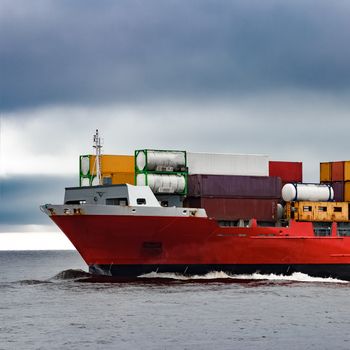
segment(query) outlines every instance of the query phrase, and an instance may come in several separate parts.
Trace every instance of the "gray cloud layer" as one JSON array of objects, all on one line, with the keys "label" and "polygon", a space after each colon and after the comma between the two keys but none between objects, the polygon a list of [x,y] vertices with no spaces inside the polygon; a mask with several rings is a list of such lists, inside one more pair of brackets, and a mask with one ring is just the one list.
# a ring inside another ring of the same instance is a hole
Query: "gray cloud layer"
[{"label": "gray cloud layer", "polygon": [[136,0],[106,1],[55,1],[43,0],[33,3],[22,0],[4,0],[0,5],[0,24],[1,110],[7,110],[49,104],[94,104],[147,99],[225,96],[229,98],[242,94],[253,94],[258,91],[292,89],[320,90],[335,93],[347,91],[350,83],[350,48],[347,44],[350,33],[350,5],[347,1],[329,2],[324,0],[316,1],[216,1],[212,0],[168,1],[155,0],[145,1]]},{"label": "gray cloud layer", "polygon": [[1,225],[23,225],[27,224],[38,225],[49,225],[50,221],[45,214],[40,211],[39,206],[48,203],[63,203],[64,191],[64,187],[76,186],[78,182],[77,178],[65,176],[58,177],[52,176],[31,176],[19,177],[0,178],[0,233],[1,231]]}]

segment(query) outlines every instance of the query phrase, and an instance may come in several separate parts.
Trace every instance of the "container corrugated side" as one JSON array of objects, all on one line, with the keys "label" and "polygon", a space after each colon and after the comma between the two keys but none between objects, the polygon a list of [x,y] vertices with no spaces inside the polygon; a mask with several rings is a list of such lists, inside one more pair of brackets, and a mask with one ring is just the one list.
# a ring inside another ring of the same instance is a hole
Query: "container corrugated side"
[{"label": "container corrugated side", "polygon": [[119,172],[117,173],[112,173],[111,176],[112,180],[112,184],[123,184],[127,183],[128,184],[135,185],[135,173],[133,172]]},{"label": "container corrugated side", "polygon": [[256,176],[221,175],[207,175],[200,174],[196,175],[188,175],[188,196],[197,197],[213,197],[236,198],[274,198],[279,199],[281,196],[281,187],[282,185],[280,177]]},{"label": "container corrugated side", "polygon": [[349,222],[349,208],[348,203],[342,202],[311,202],[301,201],[299,202],[289,202],[286,204],[285,211],[287,219],[294,219],[300,221],[323,222],[330,222],[334,221],[339,222]]},{"label": "container corrugated side", "polygon": [[348,182],[344,182],[344,201],[346,202],[350,202],[350,181],[346,181]]},{"label": "container corrugated side", "polygon": [[336,162],[332,162],[331,165],[331,176],[332,182],[339,181],[343,181],[344,179],[344,161],[338,161]]},{"label": "container corrugated side", "polygon": [[[119,173],[117,172],[123,173],[127,173],[134,172],[134,156],[126,155],[101,155],[101,173],[104,174]],[[90,172],[92,175],[96,175],[95,162],[95,156],[91,154],[90,159]]]},{"label": "container corrugated side", "polygon": [[187,152],[187,163],[189,174],[200,174],[223,175],[240,175],[263,176],[269,176],[268,156],[264,155],[224,154],[210,153],[203,153]]},{"label": "container corrugated side", "polygon": [[206,210],[208,217],[218,220],[237,220],[241,219],[248,220],[254,218],[263,221],[277,221],[277,199],[245,199],[223,198],[197,198],[187,197],[184,202],[184,207],[204,208]]},{"label": "container corrugated side", "polygon": [[344,181],[350,181],[350,161],[344,161]]},{"label": "container corrugated side", "polygon": [[338,181],[340,182],[335,182],[331,183],[331,185],[334,191],[334,201],[339,202],[340,202],[344,201],[344,182]]},{"label": "container corrugated side", "polygon": [[273,176],[280,177],[282,181],[282,182],[286,183],[293,182],[303,182],[303,171],[302,162],[298,162],[276,161],[270,161],[269,164],[269,176]]},{"label": "container corrugated side", "polygon": [[321,162],[320,165],[320,182],[328,182],[332,181],[331,170],[331,162]]}]

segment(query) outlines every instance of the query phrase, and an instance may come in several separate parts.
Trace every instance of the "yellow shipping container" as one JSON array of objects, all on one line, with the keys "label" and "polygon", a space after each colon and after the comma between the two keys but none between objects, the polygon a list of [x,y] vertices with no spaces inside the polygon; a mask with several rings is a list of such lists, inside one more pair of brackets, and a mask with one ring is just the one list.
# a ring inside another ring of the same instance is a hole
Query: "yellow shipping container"
[{"label": "yellow shipping container", "polygon": [[344,201],[346,202],[350,202],[350,181],[344,183]]},{"label": "yellow shipping container", "polygon": [[311,202],[295,202],[294,209],[295,207],[294,217],[296,220],[303,221],[313,221],[314,219],[314,207]]},{"label": "yellow shipping container", "polygon": [[349,208],[348,203],[342,202],[290,202],[286,204],[285,214],[287,219],[294,219],[300,221],[310,221],[329,222],[333,221],[340,222],[349,222]]},{"label": "yellow shipping container", "polygon": [[344,181],[350,181],[350,161],[345,161],[344,164]]},{"label": "yellow shipping container", "polygon": [[[134,156],[122,155],[101,155],[101,174],[124,173],[134,173]],[[96,157],[92,154],[90,157],[90,172],[92,175],[96,175],[95,159]]]},{"label": "yellow shipping container", "polygon": [[320,182],[330,182],[331,180],[331,162],[321,162],[320,165]]}]

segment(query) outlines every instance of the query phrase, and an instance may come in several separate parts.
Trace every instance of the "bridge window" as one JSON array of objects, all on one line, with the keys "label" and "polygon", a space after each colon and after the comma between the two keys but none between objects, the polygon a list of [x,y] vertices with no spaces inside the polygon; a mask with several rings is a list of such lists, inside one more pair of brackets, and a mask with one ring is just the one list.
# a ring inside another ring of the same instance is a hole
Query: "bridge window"
[{"label": "bridge window", "polygon": [[72,200],[70,201],[66,201],[65,204],[72,204],[77,205],[86,204],[86,200]]},{"label": "bridge window", "polygon": [[137,201],[137,205],[146,205],[146,199],[144,198],[137,198],[136,203]]},{"label": "bridge window", "polygon": [[103,177],[103,185],[112,185],[112,178],[110,177]]},{"label": "bridge window", "polygon": [[110,205],[123,206],[127,206],[128,204],[127,198],[110,198],[106,199],[106,205]]}]

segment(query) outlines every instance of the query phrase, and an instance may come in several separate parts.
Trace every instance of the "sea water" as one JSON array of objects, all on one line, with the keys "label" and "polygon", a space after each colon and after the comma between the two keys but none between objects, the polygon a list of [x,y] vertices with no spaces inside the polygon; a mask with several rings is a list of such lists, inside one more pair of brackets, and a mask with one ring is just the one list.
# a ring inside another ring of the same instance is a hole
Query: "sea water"
[{"label": "sea water", "polygon": [[270,275],[229,276],[221,272],[214,272],[205,276],[182,276],[171,274],[149,274],[138,280],[120,283],[98,283],[84,282],[87,270],[86,266],[76,251],[1,251],[0,256],[0,349],[285,349],[350,349],[350,283],[329,279],[315,279],[299,273],[289,277]]}]

